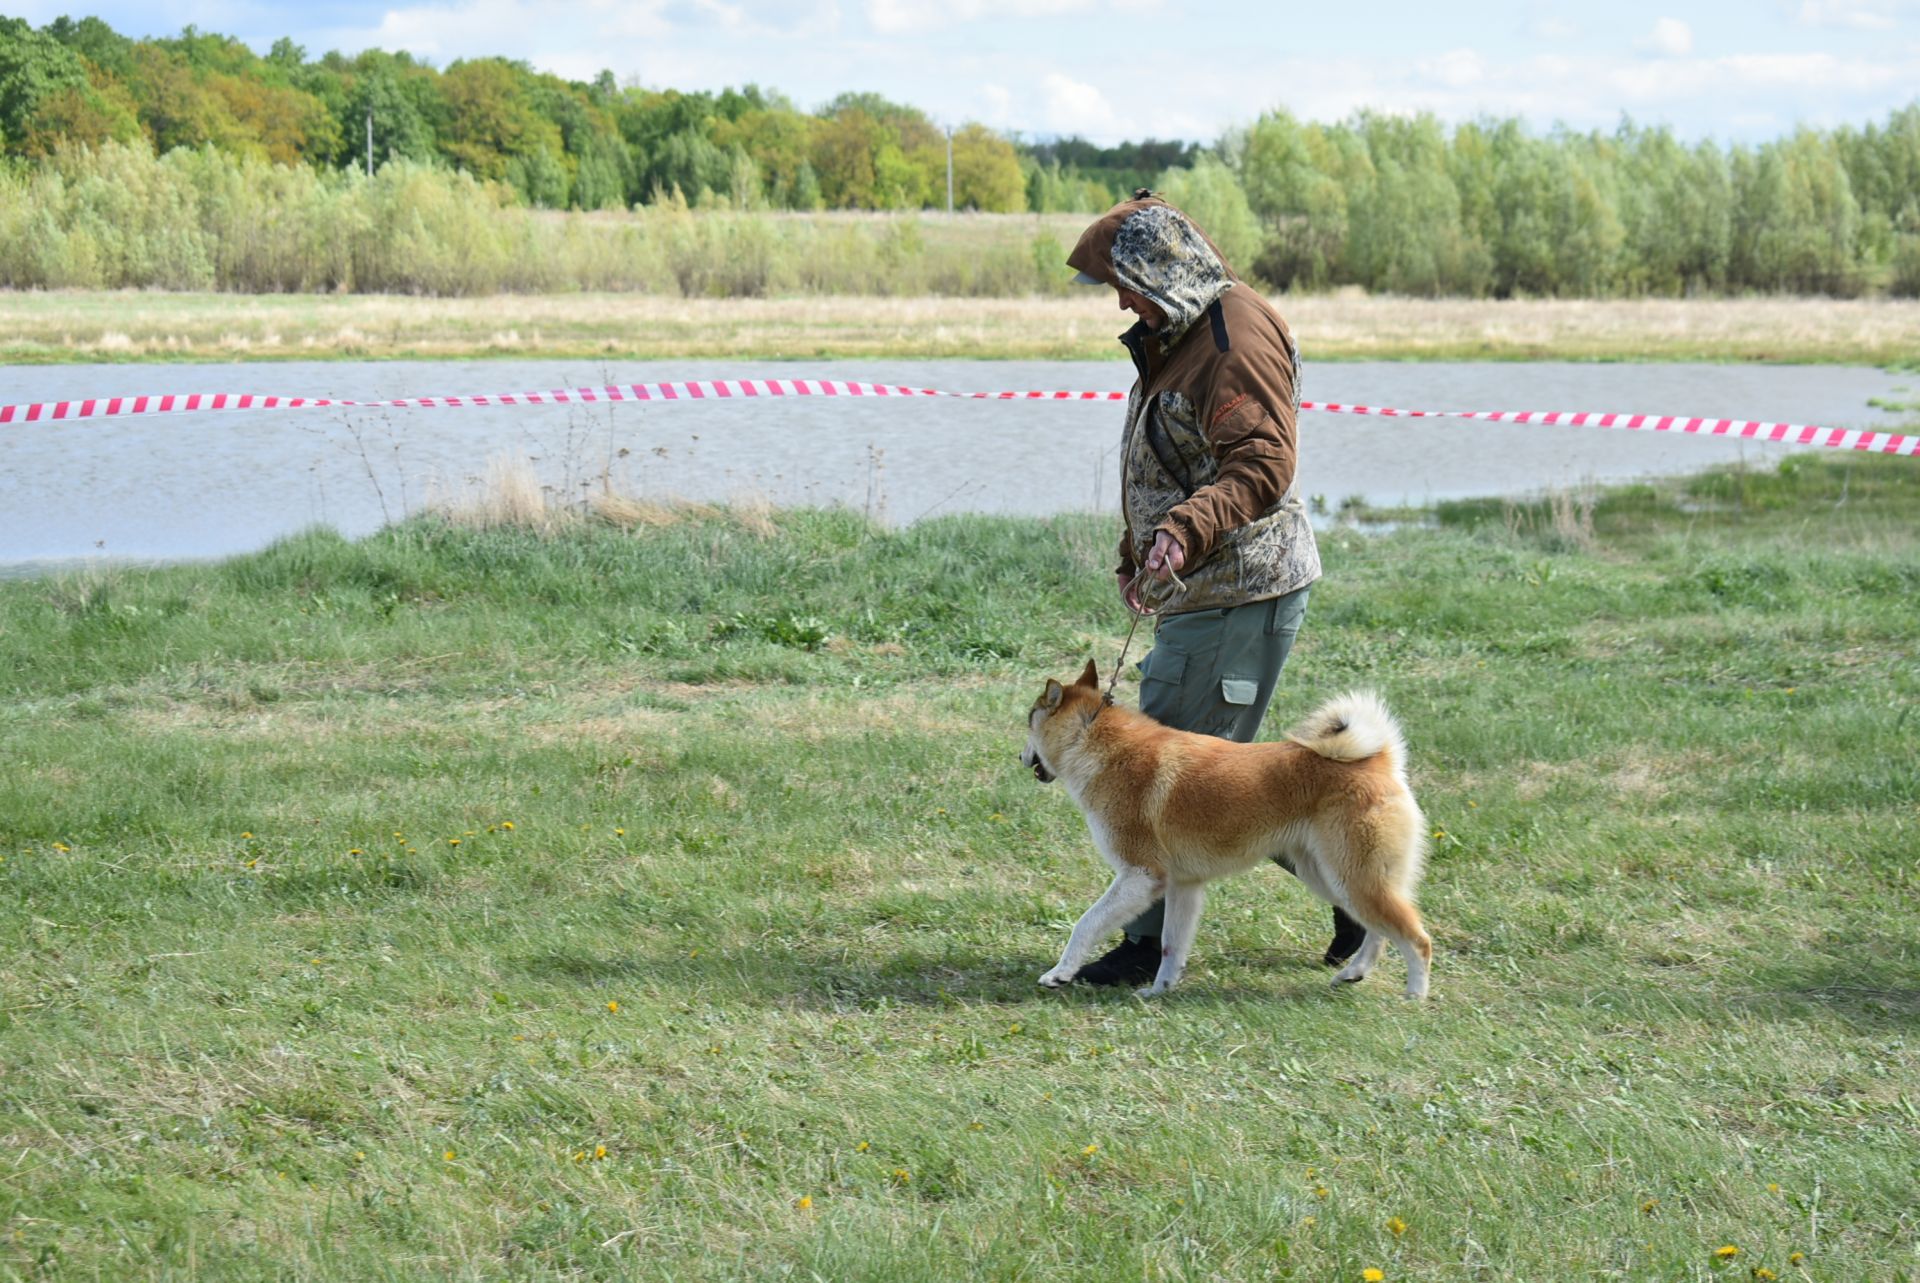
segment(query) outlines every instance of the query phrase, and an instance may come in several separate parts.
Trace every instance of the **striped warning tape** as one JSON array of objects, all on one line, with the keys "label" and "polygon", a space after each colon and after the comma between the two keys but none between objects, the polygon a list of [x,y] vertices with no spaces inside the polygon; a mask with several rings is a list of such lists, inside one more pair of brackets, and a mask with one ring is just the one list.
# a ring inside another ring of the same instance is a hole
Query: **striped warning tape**
[{"label": "striped warning tape", "polygon": [[[797,397],[938,397],[1002,401],[1106,402],[1126,400],[1126,391],[1027,391],[959,392],[852,381],[798,379],[730,379],[658,382],[546,391],[361,400],[232,393],[180,394],[84,399],[0,406],[0,425],[227,411],[339,408],[442,408]],[[1416,410],[1303,400],[1301,410],[1382,417],[1447,418],[1519,424],[1560,425],[1721,436],[1911,456],[1920,455],[1920,434],[1745,420],[1638,414],[1581,412]]]}]

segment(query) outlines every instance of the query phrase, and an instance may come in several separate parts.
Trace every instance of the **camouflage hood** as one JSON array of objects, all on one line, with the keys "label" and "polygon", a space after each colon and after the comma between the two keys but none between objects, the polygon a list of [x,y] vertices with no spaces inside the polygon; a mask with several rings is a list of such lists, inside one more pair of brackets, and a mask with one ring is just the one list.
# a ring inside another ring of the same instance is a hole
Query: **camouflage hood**
[{"label": "camouflage hood", "polygon": [[1167,324],[1157,333],[1164,343],[1173,344],[1236,280],[1211,241],[1182,212],[1141,188],[1134,199],[1115,206],[1084,232],[1067,260],[1069,265],[1095,279],[1143,295],[1167,316]]}]

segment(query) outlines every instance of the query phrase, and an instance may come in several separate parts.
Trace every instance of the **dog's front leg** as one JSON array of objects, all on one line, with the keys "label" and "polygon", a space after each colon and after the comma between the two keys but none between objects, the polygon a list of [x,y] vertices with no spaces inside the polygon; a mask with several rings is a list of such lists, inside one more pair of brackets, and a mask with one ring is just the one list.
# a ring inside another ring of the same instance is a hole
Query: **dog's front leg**
[{"label": "dog's front leg", "polygon": [[1155,996],[1173,988],[1183,974],[1205,900],[1204,883],[1183,884],[1175,882],[1167,886],[1161,939],[1163,952],[1159,968],[1152,985],[1135,991],[1142,996]]},{"label": "dog's front leg", "polygon": [[1130,867],[1117,875],[1106,891],[1087,911],[1075,925],[1058,964],[1038,979],[1045,987],[1059,987],[1072,981],[1084,964],[1093,947],[1112,931],[1142,913],[1160,894],[1160,882],[1143,870]]}]

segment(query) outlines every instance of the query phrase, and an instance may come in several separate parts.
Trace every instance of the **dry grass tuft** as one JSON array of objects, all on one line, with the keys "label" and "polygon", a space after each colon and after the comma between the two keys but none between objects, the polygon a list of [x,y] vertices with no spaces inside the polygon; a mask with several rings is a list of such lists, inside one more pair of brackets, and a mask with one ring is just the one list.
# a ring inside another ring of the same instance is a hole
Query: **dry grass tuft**
[{"label": "dry grass tuft", "polygon": [[656,502],[609,491],[590,497],[589,508],[593,516],[621,530],[670,527],[688,519],[690,515],[686,505]]},{"label": "dry grass tuft", "polygon": [[764,538],[774,536],[778,531],[774,518],[774,507],[769,497],[763,492],[743,492],[736,492],[730,499],[728,511],[735,521],[749,532]]},{"label": "dry grass tuft", "polygon": [[525,460],[506,455],[495,455],[489,459],[485,475],[460,502],[442,505],[442,512],[456,524],[482,529],[510,527],[537,530],[551,529],[560,513],[550,510],[545,489],[531,465]]}]

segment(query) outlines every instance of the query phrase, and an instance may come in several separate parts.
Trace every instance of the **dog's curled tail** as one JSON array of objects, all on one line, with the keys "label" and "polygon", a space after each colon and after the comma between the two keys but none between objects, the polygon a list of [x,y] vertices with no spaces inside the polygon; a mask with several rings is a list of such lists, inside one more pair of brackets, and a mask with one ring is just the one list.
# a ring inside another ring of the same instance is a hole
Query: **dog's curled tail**
[{"label": "dog's curled tail", "polygon": [[1376,693],[1370,691],[1352,691],[1329,700],[1289,733],[1288,738],[1329,759],[1346,762],[1361,761],[1386,751],[1393,770],[1404,778],[1406,759],[1404,738],[1399,724]]}]

